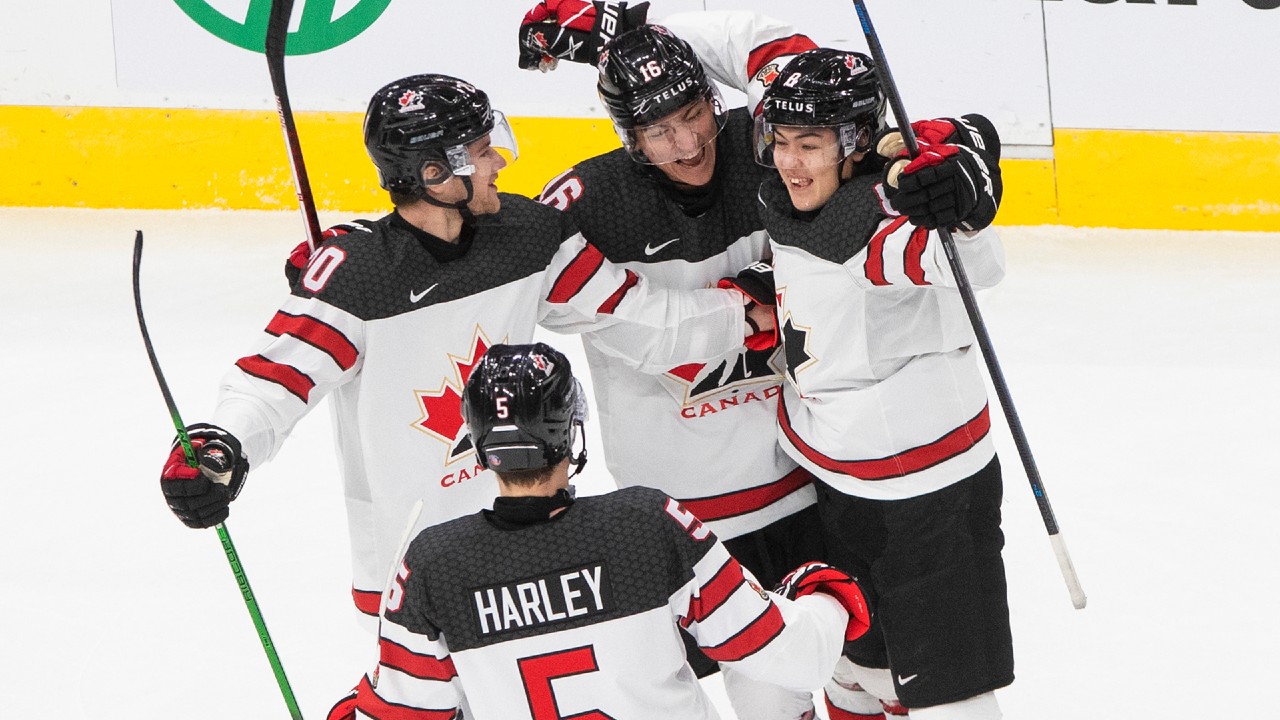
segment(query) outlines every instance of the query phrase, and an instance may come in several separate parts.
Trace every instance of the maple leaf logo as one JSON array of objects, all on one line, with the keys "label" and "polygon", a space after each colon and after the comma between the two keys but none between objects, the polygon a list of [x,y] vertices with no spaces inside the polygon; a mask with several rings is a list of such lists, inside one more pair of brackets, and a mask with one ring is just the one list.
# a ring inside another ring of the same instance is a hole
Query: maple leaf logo
[{"label": "maple leaf logo", "polygon": [[478,362],[491,345],[477,327],[469,354],[465,356],[447,355],[454,366],[454,378],[443,380],[439,389],[430,392],[418,390],[414,391],[419,408],[424,414],[413,423],[414,428],[434,437],[447,445],[448,450],[445,462],[449,464],[474,453],[461,412],[461,392]]},{"label": "maple leaf logo", "polygon": [[401,113],[424,109],[423,99],[420,93],[415,90],[409,89],[404,92],[398,100]]}]

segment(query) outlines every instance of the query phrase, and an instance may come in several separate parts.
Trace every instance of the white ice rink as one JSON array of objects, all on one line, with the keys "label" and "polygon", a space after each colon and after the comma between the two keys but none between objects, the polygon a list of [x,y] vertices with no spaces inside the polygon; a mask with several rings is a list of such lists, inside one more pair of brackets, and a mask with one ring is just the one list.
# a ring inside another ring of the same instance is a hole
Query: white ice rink
[{"label": "white ice rink", "polygon": [[[1280,569],[1274,525],[1280,499],[1276,443],[1280,430],[1280,235],[1006,228],[1009,275],[1001,286],[980,296],[983,311],[1058,518],[1089,598],[1087,610],[1073,610],[1002,416],[996,430],[1006,476],[1005,524],[1018,681],[997,694],[1008,719],[1263,717],[1274,713],[1274,673],[1280,665]],[[108,211],[0,209],[9,237],[0,267],[0,330],[4,381],[0,388],[0,718],[165,719],[285,718],[287,713],[214,531],[189,531],[168,513],[157,480],[173,431],[136,328],[129,279],[134,229],[146,231],[142,293],[151,335],[185,421],[199,421],[211,410],[219,377],[251,344],[285,292],[282,260],[303,235],[297,213]],[[350,601],[346,528],[326,411],[305,418],[277,459],[252,473],[227,522],[304,715],[315,720],[358,679],[372,657],[373,641],[357,623]],[[597,442],[581,492],[608,489]],[[586,374],[579,342],[550,336]]]}]

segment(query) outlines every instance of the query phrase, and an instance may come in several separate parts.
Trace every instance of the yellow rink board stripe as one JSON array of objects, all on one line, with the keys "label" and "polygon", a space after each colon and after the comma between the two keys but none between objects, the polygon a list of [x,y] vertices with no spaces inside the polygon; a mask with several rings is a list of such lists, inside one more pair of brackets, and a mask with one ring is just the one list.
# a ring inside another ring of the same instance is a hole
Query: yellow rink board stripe
[{"label": "yellow rink board stripe", "polygon": [[[0,205],[33,207],[291,209],[298,206],[277,116],[269,111],[17,106],[0,106]],[[1053,224],[1131,228],[1280,230],[1280,135],[1253,133],[1198,133],[1057,129],[1052,159],[1005,159],[1002,163],[1006,191],[997,223],[1011,225]],[[314,195],[320,209],[362,214],[381,213],[389,207],[361,143],[361,113],[299,112],[295,115]],[[546,181],[579,160],[619,146],[608,122],[600,119],[512,117],[522,156],[501,175],[500,186],[507,192],[535,194]]]}]

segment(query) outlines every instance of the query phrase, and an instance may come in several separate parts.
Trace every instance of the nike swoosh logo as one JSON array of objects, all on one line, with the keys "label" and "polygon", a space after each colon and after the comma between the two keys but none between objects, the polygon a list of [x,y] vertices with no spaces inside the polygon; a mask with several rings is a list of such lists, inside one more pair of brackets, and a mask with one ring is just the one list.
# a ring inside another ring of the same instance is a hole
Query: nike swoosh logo
[{"label": "nike swoosh logo", "polygon": [[659,252],[664,248],[673,243],[678,242],[681,238],[675,238],[660,244],[655,247],[651,244],[647,244],[644,251],[647,256],[651,256]]},{"label": "nike swoosh logo", "polygon": [[897,679],[900,686],[907,684],[918,677],[918,674],[914,674],[905,677],[899,674]]},{"label": "nike swoosh logo", "polygon": [[418,293],[410,291],[409,298],[411,303],[417,303],[425,297],[429,293],[433,291],[437,287],[439,283],[437,283]]}]

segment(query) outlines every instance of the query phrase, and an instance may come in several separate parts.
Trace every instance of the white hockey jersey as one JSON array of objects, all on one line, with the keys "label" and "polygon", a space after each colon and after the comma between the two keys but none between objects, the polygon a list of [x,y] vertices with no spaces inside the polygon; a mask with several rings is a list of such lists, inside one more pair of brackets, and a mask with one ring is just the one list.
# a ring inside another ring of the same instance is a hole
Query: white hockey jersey
[{"label": "white hockey jersey", "polygon": [[678,294],[658,289],[633,272],[614,266],[580,236],[569,217],[522,197],[503,194],[500,213],[477,217],[466,253],[445,263],[436,259],[395,215],[361,223],[317,249],[290,296],[267,326],[260,346],[225,376],[212,421],[238,437],[253,467],[273,457],[298,419],[329,395],[347,506],[357,608],[374,616],[412,507],[423,499],[421,527],[465,515],[486,507],[498,491],[495,478],[478,465],[460,413],[460,392],[478,358],[494,343],[530,343],[537,323],[560,332],[594,331],[602,353],[624,357],[637,364],[660,365],[720,356],[741,343],[744,325],[741,297],[727,291],[707,290]]},{"label": "white hockey jersey", "polygon": [[[749,351],[744,348],[710,362],[636,368],[588,343],[586,350],[592,376],[607,466],[620,487],[649,484],[676,498],[726,540],[757,530],[816,502],[811,478],[775,443],[776,407],[782,383],[780,356],[776,350]],[[733,110],[717,140],[717,165],[714,195],[695,217],[685,213],[646,170],[620,149],[585,161],[548,182],[539,200],[569,213],[582,231],[611,261],[641,273],[657,285],[678,289],[704,288],[762,258],[768,242],[758,215],[757,187],[772,171],[754,163],[751,142],[752,121],[745,110]],[[723,17],[732,17],[741,36],[725,63],[738,63],[738,74],[782,65],[795,53],[815,46],[789,26],[746,13],[693,13],[673,16],[661,22],[696,45],[709,43]]]},{"label": "white hockey jersey", "polygon": [[568,717],[625,720],[709,720],[719,717],[687,663],[679,627],[686,628],[708,655],[745,675],[799,691],[812,691],[828,681],[841,651],[849,614],[835,599],[817,593],[791,601],[763,590],[689,511],[658,491],[638,487],[581,499],[547,523],[503,529],[479,514],[427,529],[412,542],[392,588],[381,628],[379,667],[360,685],[357,718],[452,718],[460,706],[475,720],[551,720]]},{"label": "white hockey jersey", "polygon": [[[984,467],[994,456],[990,412],[973,332],[938,234],[910,224],[883,199],[878,174],[848,180],[812,220],[794,219],[785,186],[776,176],[760,188],[764,219],[773,247],[779,330],[784,346],[788,379],[778,411],[781,442],[790,454],[827,483],[847,494],[878,499],[899,499],[928,493],[966,478]],[[970,237],[956,232],[956,247],[974,288],[991,287],[1004,276],[1004,254],[996,233],[990,227]]]},{"label": "white hockey jersey", "polygon": [[[883,499],[911,497],[944,487],[979,471],[993,456],[989,411],[974,336],[938,236],[909,224],[884,201],[875,177],[861,177],[845,183],[811,223],[791,218],[789,197],[775,170],[770,169],[760,192],[762,218],[772,250],[786,381],[778,408],[779,440],[790,456],[833,487],[853,495]],[[663,21],[694,48],[710,74],[747,94],[749,106],[754,109],[786,63],[755,63],[750,49],[761,32],[773,33],[779,44],[792,42],[777,22],[750,12],[697,12],[675,15]],[[957,248],[974,288],[994,286],[1004,275],[1003,249],[993,229],[987,229],[971,238],[956,233]]]}]

